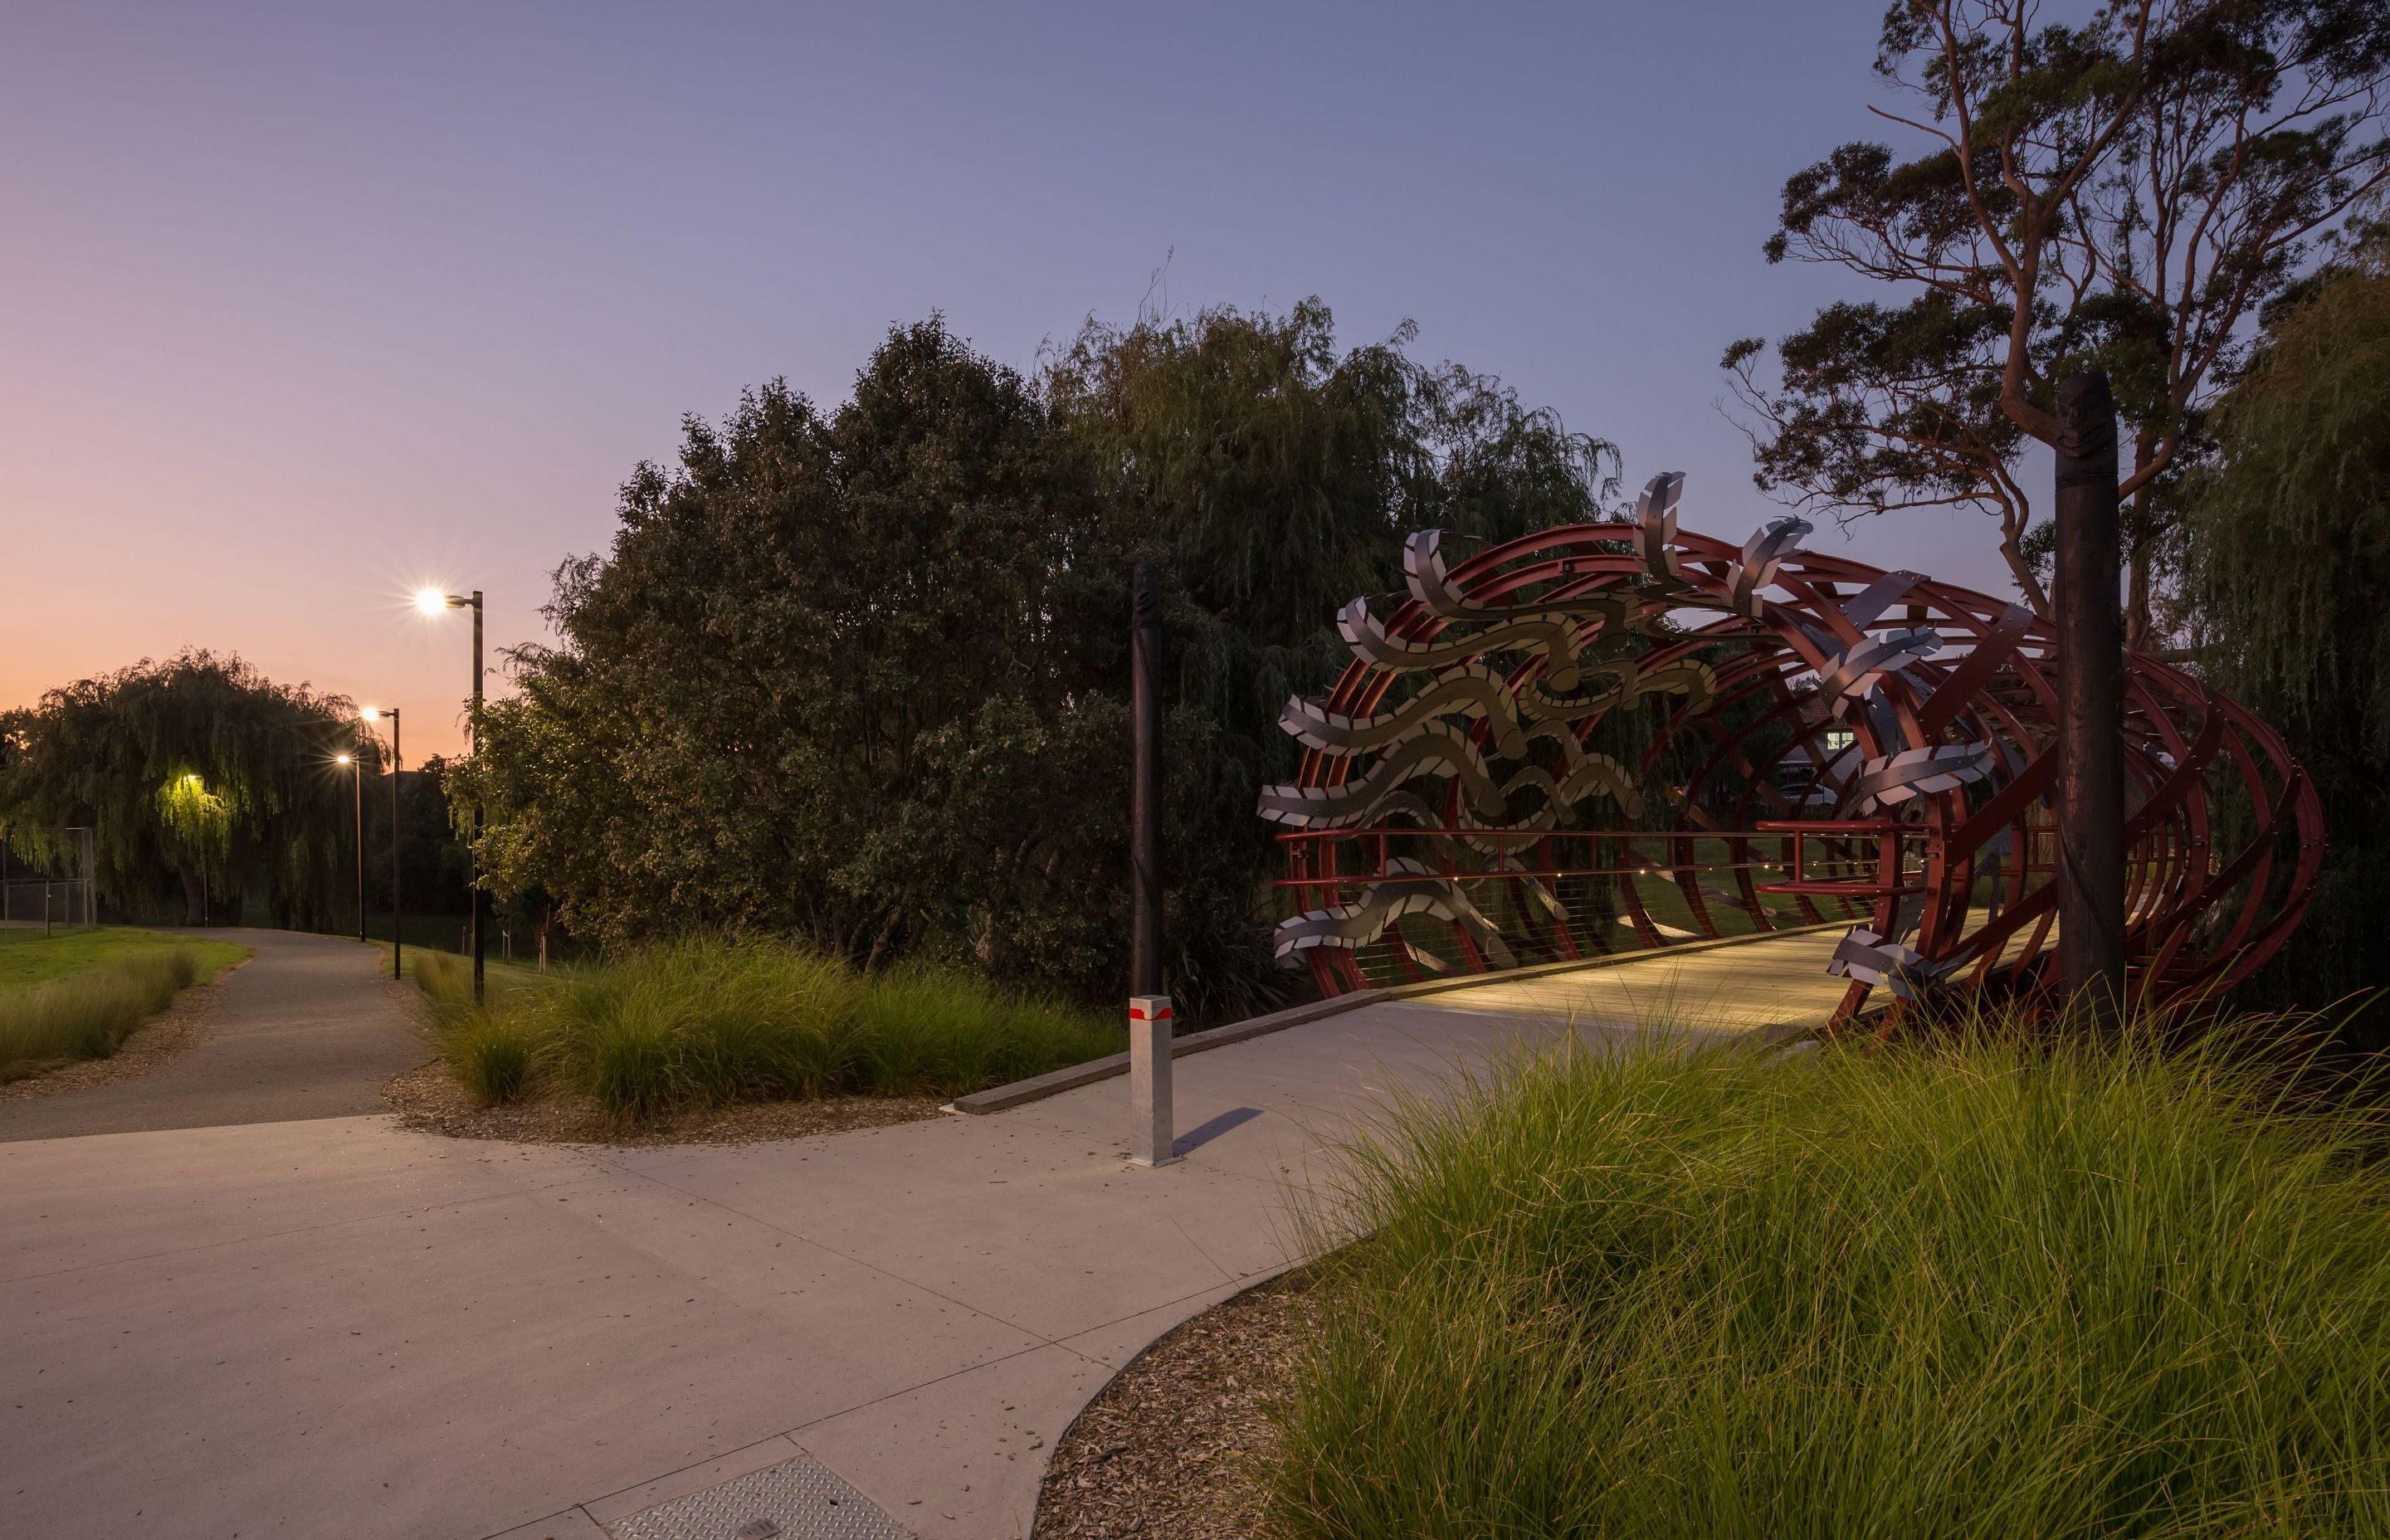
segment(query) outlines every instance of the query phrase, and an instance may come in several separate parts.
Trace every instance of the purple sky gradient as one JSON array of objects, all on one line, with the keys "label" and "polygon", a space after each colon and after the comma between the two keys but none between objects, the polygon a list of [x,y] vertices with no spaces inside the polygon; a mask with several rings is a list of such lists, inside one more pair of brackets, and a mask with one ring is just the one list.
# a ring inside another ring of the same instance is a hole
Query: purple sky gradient
[{"label": "purple sky gradient", "polygon": [[[1175,310],[1327,300],[1349,345],[1417,320],[1416,354],[1490,371],[1624,450],[1628,481],[1686,468],[1688,525],[1737,539],[1773,509],[1750,485],[1747,445],[1720,412],[1722,348],[1742,334],[1781,335],[1855,281],[1760,260],[1782,177],[1849,136],[1882,135],[1864,112],[1879,0],[1796,6],[1720,2],[1661,6],[781,6],[76,5],[18,13],[0,61],[0,705],[187,644],[239,652],[275,677],[409,709],[408,758],[457,750],[469,668],[465,621],[422,622],[404,597],[424,582],[488,591],[493,646],[534,638],[556,563],[610,539],[614,490],[638,460],[673,453],[682,413],[721,414],[745,387],[777,375],[831,404],[889,325],[939,309],[983,350],[1023,366],[1091,314],[1124,320],[1150,296]],[[1862,527],[1857,555],[2006,593],[1988,520],[1923,514]]]}]

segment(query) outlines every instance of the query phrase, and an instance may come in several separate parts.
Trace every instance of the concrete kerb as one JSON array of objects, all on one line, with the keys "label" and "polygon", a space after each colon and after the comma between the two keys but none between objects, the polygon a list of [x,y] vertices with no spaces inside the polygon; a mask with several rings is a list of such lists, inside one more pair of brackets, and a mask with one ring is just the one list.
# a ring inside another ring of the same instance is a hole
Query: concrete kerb
[{"label": "concrete kerb", "polygon": [[[1304,1004],[1176,1038],[1172,1045],[1172,1059],[1209,1050],[1315,1021],[1380,1001],[1403,1000],[1489,984],[1652,960],[1660,956],[1707,951],[1758,941],[1848,926],[1850,919],[1838,919],[1813,925],[1784,928],[1749,935],[1692,942],[1583,959],[1572,959],[1458,978],[1358,991]],[[983,1115],[1012,1108],[1128,1072],[1131,1056],[1124,1052],[958,1097],[944,1110],[962,1114]]]}]

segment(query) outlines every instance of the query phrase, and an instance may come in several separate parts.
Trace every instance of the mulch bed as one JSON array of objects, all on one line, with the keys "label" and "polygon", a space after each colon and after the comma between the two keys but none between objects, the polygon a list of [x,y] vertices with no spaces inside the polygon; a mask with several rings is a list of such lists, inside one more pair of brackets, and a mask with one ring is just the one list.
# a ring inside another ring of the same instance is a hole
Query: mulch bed
[{"label": "mulch bed", "polygon": [[684,1144],[739,1144],[787,1139],[893,1124],[940,1116],[941,1099],[933,1097],[842,1097],[816,1100],[745,1103],[694,1110],[671,1117],[627,1126],[594,1104],[547,1097],[502,1107],[482,1108],[440,1062],[436,1060],[392,1078],[385,1097],[405,1128],[454,1137],[532,1142],[645,1146]]},{"label": "mulch bed", "polygon": [[1277,1432],[1267,1411],[1317,1324],[1306,1276],[1298,1272],[1249,1290],[1181,1325],[1132,1362],[1083,1410],[1059,1444],[1042,1486],[1034,1535],[1040,1540],[1247,1540],[1262,1532],[1263,1495],[1277,1450]]},{"label": "mulch bed", "polygon": [[142,1078],[163,1069],[207,1038],[211,1014],[225,978],[251,959],[244,957],[225,969],[214,981],[183,989],[168,1007],[129,1034],[111,1056],[102,1059],[65,1061],[29,1077],[0,1083],[0,1103],[72,1093]]}]

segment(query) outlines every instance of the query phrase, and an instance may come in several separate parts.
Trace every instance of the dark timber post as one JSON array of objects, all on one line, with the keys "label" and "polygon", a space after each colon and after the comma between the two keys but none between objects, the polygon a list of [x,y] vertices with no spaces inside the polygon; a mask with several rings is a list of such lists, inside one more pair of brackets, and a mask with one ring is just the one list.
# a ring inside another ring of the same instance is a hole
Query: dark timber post
[{"label": "dark timber post", "polygon": [[401,818],[400,778],[403,763],[400,745],[400,712],[396,707],[386,712],[392,725],[391,873],[392,913],[392,979],[403,978],[403,909],[401,894],[400,836]]},{"label": "dark timber post", "polygon": [[1160,995],[1163,992],[1162,947],[1163,899],[1160,874],[1160,750],[1162,680],[1161,595],[1158,575],[1150,563],[1140,562],[1135,567],[1132,601],[1132,671],[1133,762],[1130,823],[1133,888],[1131,995]]},{"label": "dark timber post", "polygon": [[[484,920],[485,896],[479,863],[484,819],[484,806],[478,799],[472,810],[470,871],[472,885],[469,892],[473,995],[477,1006],[484,1000],[486,929]],[[483,595],[480,589],[471,592],[473,675],[471,695],[470,751],[478,757],[478,731],[483,711]]]},{"label": "dark timber post", "polygon": [[2118,588],[2120,561],[2115,412],[2107,376],[2097,371],[2071,376],[2060,385],[2057,403],[2055,608],[2061,674],[2060,730],[2062,758],[2057,815],[2061,987],[2069,1003],[2080,1000],[2104,1023],[2117,1020],[2125,996],[2123,762],[2123,634]]},{"label": "dark timber post", "polygon": [[353,774],[353,794],[354,823],[355,890],[358,930],[357,938],[362,944],[367,942],[366,909],[366,856],[362,809],[362,791],[363,745],[353,728],[353,749],[350,758]]}]

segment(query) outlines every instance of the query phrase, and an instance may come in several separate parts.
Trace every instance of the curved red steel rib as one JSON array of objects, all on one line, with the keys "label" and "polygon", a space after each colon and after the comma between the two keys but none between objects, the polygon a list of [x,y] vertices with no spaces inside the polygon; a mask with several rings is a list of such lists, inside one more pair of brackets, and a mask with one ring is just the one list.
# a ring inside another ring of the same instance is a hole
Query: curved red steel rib
[{"label": "curved red steel rib", "polygon": [[[1447,564],[1438,533],[1413,536],[1405,555],[1409,592],[1382,615],[1347,607],[1356,657],[1325,699],[1288,712],[1309,741],[1295,782],[1264,791],[1262,814],[1288,826],[1286,886],[1303,901],[1279,930],[1279,955],[1332,994],[1368,983],[1601,955],[1627,943],[1648,946],[1851,920],[1833,967],[1852,979],[1837,1023],[1889,993],[1895,1018],[1906,1003],[1944,986],[2044,989],[2057,978],[2050,795],[2056,783],[2057,654],[2053,628],[2008,600],[1796,547],[1807,526],[1783,520],[1740,547],[1674,527],[1678,476],[1648,487],[1638,521],[1551,528]],[[2278,734],[2234,702],[2158,659],[2128,654],[2126,709],[2128,980],[2134,997],[2159,1000],[2241,981],[2272,956],[2304,915],[2322,851],[2320,802]],[[1500,684],[1458,686],[1425,702],[1425,689],[1475,665]],[[1432,667],[1403,667],[1402,649],[1432,645]]]}]

